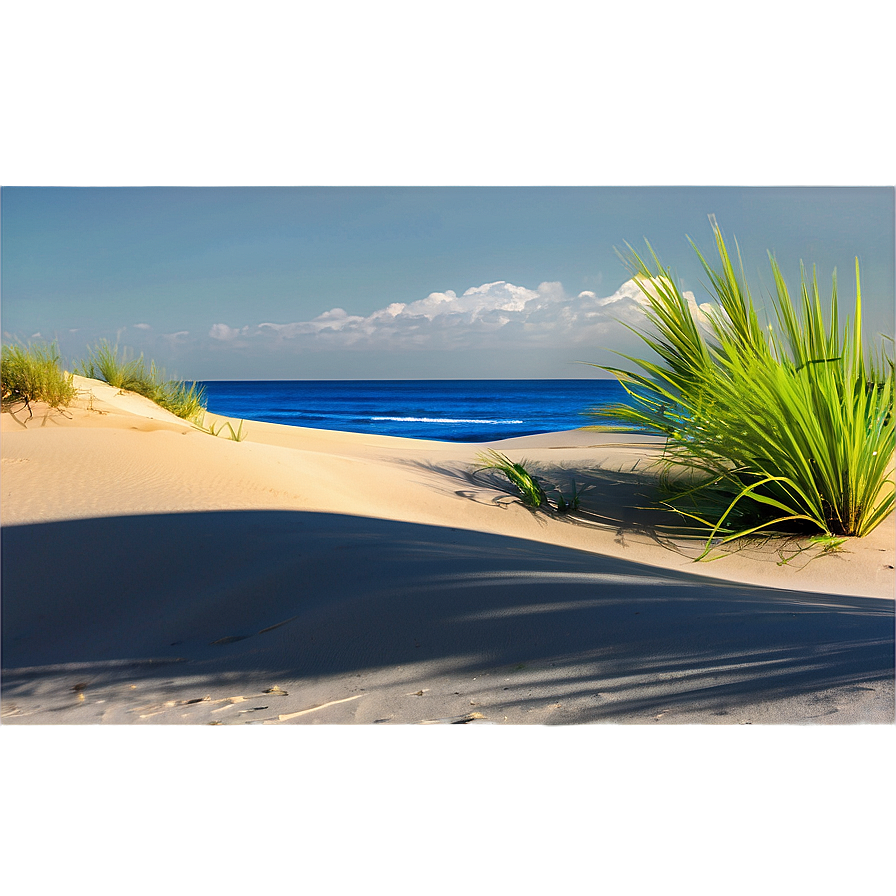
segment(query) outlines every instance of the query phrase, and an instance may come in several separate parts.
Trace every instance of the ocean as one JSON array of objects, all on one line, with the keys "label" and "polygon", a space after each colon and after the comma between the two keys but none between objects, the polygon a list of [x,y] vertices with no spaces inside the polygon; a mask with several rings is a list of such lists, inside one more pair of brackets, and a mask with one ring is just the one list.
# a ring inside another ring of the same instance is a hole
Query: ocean
[{"label": "ocean", "polygon": [[325,381],[208,381],[200,383],[205,389],[208,411],[236,418],[305,427],[444,441],[480,442],[575,428],[599,422],[582,414],[585,409],[626,402],[626,391],[613,379],[553,379],[549,380],[399,380]]}]

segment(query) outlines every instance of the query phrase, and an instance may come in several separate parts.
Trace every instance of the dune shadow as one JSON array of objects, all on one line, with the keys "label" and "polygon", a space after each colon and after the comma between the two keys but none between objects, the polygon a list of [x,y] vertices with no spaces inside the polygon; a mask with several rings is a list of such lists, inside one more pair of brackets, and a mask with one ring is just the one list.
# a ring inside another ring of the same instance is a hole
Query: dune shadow
[{"label": "dune shadow", "polygon": [[[432,475],[431,487],[483,505],[524,507],[539,521],[554,519],[572,526],[613,532],[616,543],[625,546],[628,536],[645,539],[677,555],[696,560],[712,532],[665,505],[670,493],[662,484],[659,471],[647,465],[644,471],[623,471],[576,463],[527,463],[526,467],[543,485],[551,502],[556,503],[559,493],[567,500],[578,492],[581,501],[575,510],[558,512],[555,506],[532,508],[524,503],[519,492],[502,473],[492,469],[477,469],[474,464],[443,463],[415,460],[397,460],[397,462]],[[712,549],[715,556],[741,554],[756,562],[802,568],[826,552],[824,545],[813,543],[806,532],[760,532],[729,541]]]},{"label": "dune shadow", "polygon": [[291,681],[346,681],[372,674],[383,688],[406,688],[413,670],[428,668],[445,684],[475,675],[495,683],[488,699],[508,712],[523,704],[560,700],[575,709],[562,722],[634,720],[672,702],[681,709],[727,712],[740,704],[894,679],[893,602],[868,598],[813,594],[736,584],[521,539],[448,528],[334,514],[285,511],[224,511],[89,519],[2,528],[2,686],[4,700],[24,704],[44,697],[50,682],[114,686],[151,680],[175,697],[212,683],[256,682],[258,691],[275,677]]},{"label": "dune shadow", "polygon": [[[537,511],[576,526],[613,531],[618,541],[624,542],[626,536],[643,536],[671,551],[681,553],[676,541],[688,528],[682,517],[661,504],[665,496],[657,473],[617,471],[579,464],[558,464],[528,463],[527,468],[543,485],[551,501],[556,502],[558,493],[570,501],[574,493],[580,496],[578,509],[560,514],[552,508]],[[497,471],[476,469],[474,464],[439,464],[431,461],[409,460],[400,462],[436,476],[444,482],[443,491],[482,504],[521,503],[520,494],[504,475]]]}]

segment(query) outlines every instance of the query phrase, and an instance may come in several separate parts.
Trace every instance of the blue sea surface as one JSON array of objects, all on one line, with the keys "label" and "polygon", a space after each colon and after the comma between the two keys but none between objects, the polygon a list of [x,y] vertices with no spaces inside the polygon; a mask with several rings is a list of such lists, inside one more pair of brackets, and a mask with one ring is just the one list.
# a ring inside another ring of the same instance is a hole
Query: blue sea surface
[{"label": "blue sea surface", "polygon": [[444,441],[480,442],[571,429],[600,422],[583,414],[588,409],[626,402],[627,392],[613,379],[553,379],[549,380],[499,380],[203,381],[209,411],[230,417],[304,427]]}]

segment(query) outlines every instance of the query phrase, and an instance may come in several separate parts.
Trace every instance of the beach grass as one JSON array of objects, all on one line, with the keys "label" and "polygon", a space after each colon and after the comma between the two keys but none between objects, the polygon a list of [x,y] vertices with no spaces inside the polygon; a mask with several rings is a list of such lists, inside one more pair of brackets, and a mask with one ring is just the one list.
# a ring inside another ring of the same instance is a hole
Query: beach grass
[{"label": "beach grass", "polygon": [[620,355],[640,370],[595,365],[616,375],[629,394],[632,404],[594,410],[594,417],[620,419],[667,438],[667,463],[696,473],[696,481],[670,491],[667,505],[707,529],[709,539],[723,542],[762,530],[820,532],[826,536],[863,536],[894,511],[894,491],[891,468],[894,453],[893,364],[882,345],[876,358],[863,344],[860,272],[857,258],[854,314],[840,331],[836,271],[829,302],[822,301],[814,268],[810,278],[802,264],[799,299],[792,298],[773,253],[769,255],[776,292],[771,296],[777,324],[762,325],[745,279],[739,248],[736,269],[717,223],[711,219],[720,264],[713,268],[692,242],[719,305],[705,315],[692,307],[648,243],[649,261],[629,248],[623,258],[641,286],[651,330],[634,330],[657,357],[653,360]]},{"label": "beach grass", "polygon": [[10,405],[22,402],[29,406],[31,402],[42,401],[55,408],[65,406],[75,397],[76,391],[72,381],[72,375],[62,369],[58,350],[55,344],[43,343],[33,343],[27,346],[19,345],[3,345],[0,363],[0,381],[2,385],[2,404]]},{"label": "beach grass", "polygon": [[241,442],[245,439],[247,434],[243,429],[244,421],[240,420],[236,430],[230,421],[221,422],[216,428],[214,422],[205,425],[204,414],[194,420],[194,425],[201,431],[216,437],[221,436],[225,429],[229,432],[229,440],[237,442]]},{"label": "beach grass", "polygon": [[[523,503],[528,506],[564,514],[579,510],[581,495],[584,489],[580,489],[574,481],[570,483],[570,492],[568,497],[558,488],[548,483],[546,487],[542,479],[538,478],[527,469],[526,461],[515,462],[505,455],[491,448],[479,454],[476,471],[494,470],[502,474],[515,486]],[[553,506],[548,495],[548,491],[556,495]]]},{"label": "beach grass", "polygon": [[547,496],[538,479],[527,470],[524,463],[514,462],[500,452],[490,449],[478,455],[478,462],[477,471],[494,470],[504,475],[517,489],[524,504],[536,508],[549,505]]},{"label": "beach grass", "polygon": [[88,357],[76,367],[76,371],[83,376],[104,381],[117,388],[143,395],[177,416],[189,421],[200,418],[205,411],[204,390],[193,383],[188,383],[168,378],[163,370],[152,361],[147,366],[142,355],[133,358],[127,350],[103,341],[90,349]]}]

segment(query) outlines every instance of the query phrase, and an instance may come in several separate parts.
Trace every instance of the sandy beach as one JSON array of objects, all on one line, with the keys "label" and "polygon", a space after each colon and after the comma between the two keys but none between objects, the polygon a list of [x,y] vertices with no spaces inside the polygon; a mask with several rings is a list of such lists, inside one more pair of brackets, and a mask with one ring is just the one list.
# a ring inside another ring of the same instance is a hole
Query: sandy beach
[{"label": "sandy beach", "polygon": [[[2,417],[2,724],[287,724],[894,723],[894,518],[830,554],[782,540],[741,545],[714,562],[694,563],[702,543],[672,536],[674,520],[650,507],[662,443],[656,438],[577,430],[483,444],[420,441],[245,422],[243,442],[203,432],[140,397],[78,376],[79,398],[66,410],[16,408]],[[494,446],[558,486],[587,485],[580,512],[569,516],[533,511],[520,504],[500,475],[474,472],[477,456]]]}]

